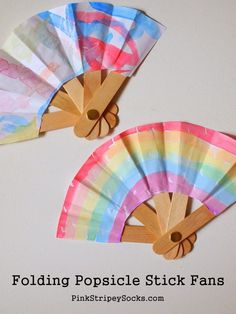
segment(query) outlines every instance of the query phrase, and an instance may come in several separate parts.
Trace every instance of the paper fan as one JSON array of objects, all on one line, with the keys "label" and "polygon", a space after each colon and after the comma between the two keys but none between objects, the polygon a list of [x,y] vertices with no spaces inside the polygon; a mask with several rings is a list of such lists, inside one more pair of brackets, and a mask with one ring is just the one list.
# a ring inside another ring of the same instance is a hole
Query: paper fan
[{"label": "paper fan", "polygon": [[[96,2],[68,4],[33,16],[15,29],[0,51],[0,143],[8,143],[37,137],[39,133],[53,129],[75,125],[76,134],[90,139],[105,135],[116,125],[118,108],[115,104],[111,104],[112,99],[125,80],[132,75],[162,34],[164,27],[141,12],[135,9]],[[50,104],[62,110],[62,111],[44,114]],[[101,70],[108,72],[106,79],[102,78]]]},{"label": "paper fan", "polygon": [[[57,237],[62,238],[89,240],[93,240],[101,242],[116,242],[125,241],[148,242],[154,243],[154,250],[169,259],[181,257],[191,250],[196,238],[195,232],[204,225],[236,201],[236,141],[228,136],[200,126],[183,122],[164,122],[137,127],[122,133],[95,150],[76,175],[68,190],[58,225]],[[201,202],[201,206],[185,218],[188,198],[192,198]],[[143,226],[127,226],[127,220],[132,214],[145,225]],[[152,198],[155,205],[152,211],[146,202]],[[173,193],[171,200],[169,193]]]}]

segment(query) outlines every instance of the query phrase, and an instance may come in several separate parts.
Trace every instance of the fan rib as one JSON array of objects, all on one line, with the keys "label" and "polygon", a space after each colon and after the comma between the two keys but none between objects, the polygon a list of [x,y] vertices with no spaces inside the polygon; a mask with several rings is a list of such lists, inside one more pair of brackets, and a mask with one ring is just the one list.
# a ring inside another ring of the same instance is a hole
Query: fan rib
[{"label": "fan rib", "polygon": [[78,111],[81,113],[83,112],[84,92],[84,88],[76,76],[75,78],[69,81],[63,85],[63,87],[66,91],[69,96],[72,100]]},{"label": "fan rib", "polygon": [[144,204],[139,205],[132,213],[131,215],[141,222],[142,223],[143,223],[146,228],[155,235],[156,239],[157,238],[161,237],[161,232],[160,223],[156,214],[147,204],[143,203]]},{"label": "fan rib", "polygon": [[75,125],[76,122],[78,118],[77,116],[65,111],[59,111],[57,112],[47,113],[43,115],[42,121],[40,129],[40,133],[41,133],[58,129],[66,128]]},{"label": "fan rib", "polygon": [[156,236],[145,227],[144,226],[140,226],[126,225],[124,228],[121,240],[123,242],[127,242],[146,243],[152,243],[156,241]]},{"label": "fan rib", "polygon": [[54,106],[64,111],[71,113],[75,115],[80,115],[80,113],[74,103],[68,95],[68,94],[64,92],[59,90],[55,96],[52,100],[51,102],[51,106]]}]

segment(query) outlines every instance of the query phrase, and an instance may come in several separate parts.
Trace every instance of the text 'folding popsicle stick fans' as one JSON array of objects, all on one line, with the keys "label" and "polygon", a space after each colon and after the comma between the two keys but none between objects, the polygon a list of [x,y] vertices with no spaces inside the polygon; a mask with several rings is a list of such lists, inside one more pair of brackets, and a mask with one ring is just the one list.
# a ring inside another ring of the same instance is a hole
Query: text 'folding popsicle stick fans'
[{"label": "text 'folding popsicle stick fans'", "polygon": [[[105,143],[92,154],[79,171],[69,187],[59,221],[57,233],[58,238],[89,240],[104,242],[118,242],[125,241],[153,243],[153,250],[168,259],[180,258],[190,252],[196,239],[196,232],[215,217],[236,201],[236,141],[228,136],[218,132],[193,124],[182,122],[164,122],[137,127],[124,132]],[[189,197],[201,203],[200,207],[190,213],[186,210]],[[126,222],[131,215],[140,221],[143,225],[130,225]],[[149,205],[151,199],[154,206]]]},{"label": "text 'folding popsicle stick fans'", "polygon": [[[33,16],[14,30],[0,51],[0,144],[9,143],[37,137],[39,133],[54,129],[75,126],[74,130],[77,135],[91,139],[104,136],[117,124],[118,107],[112,101],[114,96],[127,78],[131,76],[149,52],[164,31],[164,27],[138,10],[99,2],[68,4]],[[58,112],[45,113],[49,105],[59,108]],[[107,75],[104,79],[102,71]]]}]

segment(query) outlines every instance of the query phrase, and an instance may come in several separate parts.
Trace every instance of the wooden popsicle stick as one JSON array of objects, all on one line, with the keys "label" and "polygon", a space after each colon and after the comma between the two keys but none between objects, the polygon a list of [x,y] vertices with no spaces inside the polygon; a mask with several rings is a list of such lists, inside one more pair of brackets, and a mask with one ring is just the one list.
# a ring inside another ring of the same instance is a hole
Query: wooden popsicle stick
[{"label": "wooden popsicle stick", "polygon": [[91,140],[93,140],[99,137],[100,133],[101,121],[98,121],[97,123],[92,130],[89,135],[86,136],[86,139]]},{"label": "wooden popsicle stick", "polygon": [[148,230],[154,234],[156,238],[162,237],[161,236],[161,231],[160,224],[159,222],[156,214],[147,204],[143,203],[137,207],[132,213],[131,216],[135,217],[137,220],[144,224],[144,225]]},{"label": "wooden popsicle stick", "polygon": [[101,116],[112,99],[115,95],[126,79],[126,77],[116,72],[111,72],[106,78],[100,87],[97,89],[92,98],[88,103],[78,120],[74,130],[77,136],[84,137],[88,135],[98,120]]},{"label": "wooden popsicle stick", "polygon": [[178,224],[171,229],[167,231],[164,235],[155,242],[153,246],[153,250],[158,254],[164,254],[177,245],[182,241],[197,231],[212,220],[216,216],[211,212],[209,211],[207,207],[203,205],[195,211],[188,216]]},{"label": "wooden popsicle stick", "polygon": [[[182,194],[174,193],[173,193],[169,211],[169,214],[167,230],[171,229],[173,227],[182,220],[183,220],[186,214],[187,203],[188,201],[188,196]],[[170,255],[171,256],[176,254],[175,259],[182,257],[181,254],[182,252],[183,254],[182,243],[180,243],[180,244],[173,248],[173,249],[166,253],[168,255],[163,257],[170,259]],[[173,252],[170,251],[174,250],[173,251]]]},{"label": "wooden popsicle stick", "polygon": [[[160,223],[155,213],[147,204],[143,203],[133,211],[132,215],[142,223],[143,223],[147,230],[154,234],[157,242],[161,235]],[[189,236],[190,241],[187,239],[177,245],[169,250],[164,256],[166,259],[171,260],[175,259],[180,258],[190,252],[192,248],[191,241],[196,242],[196,236],[197,235],[193,234]],[[173,212],[174,214],[175,209],[178,210],[178,206],[185,206],[186,210],[187,200],[187,196],[179,195],[177,194],[173,199],[172,208],[174,209]],[[166,197],[164,194],[166,193],[162,193],[161,198],[156,198],[156,202],[164,199],[168,201],[166,203],[170,205],[170,198],[168,192]],[[133,235],[132,239],[128,240],[131,242],[139,242],[139,239],[134,239],[135,235]],[[179,214],[175,215],[173,216],[181,218]],[[175,224],[174,219],[172,217],[172,223]],[[188,250],[184,248],[188,246]],[[182,212],[186,212],[183,209]]]},{"label": "wooden popsicle stick", "polygon": [[117,115],[119,112],[119,106],[118,108],[117,104],[111,104],[110,106],[109,104],[108,111],[114,114],[115,115]]},{"label": "wooden popsicle stick", "polygon": [[65,89],[69,96],[72,100],[80,113],[84,112],[83,111],[84,95],[84,88],[76,76],[75,78],[74,78],[63,85],[64,90]]},{"label": "wooden popsicle stick", "polygon": [[91,71],[93,72],[88,72],[84,73],[83,80],[84,78],[84,100],[83,107],[85,108],[89,101],[92,97],[97,89],[101,86],[102,79],[102,75],[101,71]]},{"label": "wooden popsicle stick", "polygon": [[65,111],[59,111],[57,112],[47,113],[43,115],[40,129],[40,133],[58,129],[70,127],[75,125],[77,121],[78,117],[78,116]]},{"label": "wooden popsicle stick", "polygon": [[197,237],[196,233],[194,233],[188,237],[188,240],[193,244],[196,242],[197,238]]},{"label": "wooden popsicle stick", "polygon": [[[95,71],[91,72],[88,72],[84,74],[84,109],[98,88],[100,87],[102,79],[102,75],[101,71]],[[107,135],[110,131],[110,126],[109,124],[104,117],[101,117],[100,119],[88,136],[85,137],[89,140],[94,139],[98,137],[103,137]]]},{"label": "wooden popsicle stick", "polygon": [[[171,228],[178,223],[185,217],[188,197],[184,195],[176,193],[173,193],[172,200],[170,201],[169,193],[158,193],[153,199],[155,203],[155,207],[159,215],[161,225],[162,233],[163,235],[167,230]],[[180,257],[179,251],[183,251],[180,244],[168,252],[163,256],[168,260],[177,258],[177,256]]]},{"label": "wooden popsicle stick", "polygon": [[78,110],[78,109],[74,103],[68,95],[68,94],[62,91],[58,91],[55,96],[52,100],[50,104],[52,106],[54,106],[62,110],[69,112],[73,114],[80,115],[80,113]]},{"label": "wooden popsicle stick", "polygon": [[193,247],[193,245],[189,240],[188,238],[186,239],[182,242],[184,250],[184,252],[183,256],[185,256],[192,251]]},{"label": "wooden popsicle stick", "polygon": [[[183,246],[184,252],[183,257],[185,256],[193,250],[194,244],[195,243],[197,238],[196,233],[193,234],[189,236],[189,237],[185,239],[181,242]],[[176,248],[175,246],[172,250]]]},{"label": "wooden popsicle stick", "polygon": [[108,111],[108,113],[107,111],[104,115],[104,117],[108,123],[110,128],[112,129],[115,128],[116,124],[117,126],[118,120],[117,116],[112,113]]},{"label": "wooden popsicle stick", "polygon": [[125,225],[121,239],[122,242],[127,242],[146,243],[152,243],[156,241],[156,236],[146,228],[147,227],[141,226]]},{"label": "wooden popsicle stick", "polygon": [[109,134],[110,130],[110,127],[108,123],[104,117],[103,116],[100,120],[100,132],[99,136],[102,137],[104,137]]},{"label": "wooden popsicle stick", "polygon": [[[84,98],[83,109],[84,109],[94,94],[96,90],[100,87],[102,78],[101,71],[94,71],[90,72],[84,73],[83,79],[84,83]],[[93,140],[99,137],[100,136],[101,126],[101,118],[95,125],[86,137],[89,140]]]},{"label": "wooden popsicle stick", "polygon": [[185,218],[188,200],[188,196],[186,195],[181,194],[177,193],[173,193],[173,194],[170,207],[169,217],[168,222],[168,226],[167,230],[171,229],[173,227]]},{"label": "wooden popsicle stick", "polygon": [[163,192],[165,193],[161,193],[154,195],[153,199],[155,206],[155,208],[159,217],[160,224],[162,233],[163,235],[168,229],[168,223],[170,215],[171,206],[171,202],[169,193]]},{"label": "wooden popsicle stick", "polygon": [[177,256],[176,255],[175,259],[179,259],[183,257],[184,253],[183,243],[182,242],[179,244],[179,248]]},{"label": "wooden popsicle stick", "polygon": [[100,70],[96,71],[92,71],[84,73],[84,87],[85,89],[89,89],[90,93],[93,94],[101,84],[102,82],[102,71]]},{"label": "wooden popsicle stick", "polygon": [[[196,235],[196,233],[193,234],[188,237],[189,238],[184,239],[181,243],[183,247],[183,252],[184,250],[182,257],[186,256],[189,253],[193,250],[194,244],[197,238]],[[178,247],[178,244],[177,246],[170,250],[171,251]],[[168,254],[167,252],[164,256],[167,254]]]},{"label": "wooden popsicle stick", "polygon": [[165,254],[164,253],[164,258],[168,260],[172,260],[176,258],[179,252],[179,248],[180,246],[178,245],[175,247]]}]

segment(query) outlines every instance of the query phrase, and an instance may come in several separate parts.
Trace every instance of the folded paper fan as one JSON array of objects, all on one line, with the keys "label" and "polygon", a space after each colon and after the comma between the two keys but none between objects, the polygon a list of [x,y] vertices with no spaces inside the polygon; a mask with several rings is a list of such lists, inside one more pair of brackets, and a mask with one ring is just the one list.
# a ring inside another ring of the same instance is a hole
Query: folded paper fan
[{"label": "folded paper fan", "polygon": [[[105,135],[117,124],[117,106],[111,103],[112,99],[127,77],[131,76],[163,33],[164,27],[141,12],[135,9],[96,2],[68,4],[33,16],[15,29],[0,51],[0,144],[13,142],[37,137],[39,133],[53,129],[74,126],[76,134],[91,139]],[[62,111],[43,114],[50,104],[62,110]],[[103,80],[101,70],[108,72],[107,77]]]},{"label": "folded paper fan", "polygon": [[[63,238],[111,242],[130,241],[155,243],[154,250],[169,259],[178,258],[185,255],[191,250],[196,239],[196,231],[236,201],[236,141],[228,136],[218,132],[193,124],[182,122],[164,122],[137,127],[124,132],[105,143],[92,154],[79,171],[69,187],[58,225],[57,237]],[[186,217],[186,211],[189,197],[201,202],[201,206]],[[131,214],[144,224],[144,226],[127,226],[127,220]],[[146,202],[151,199],[154,201],[153,211]]]}]

